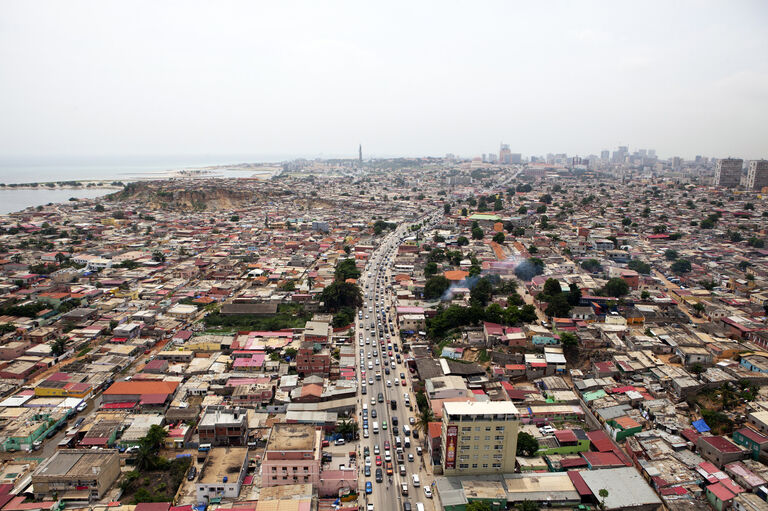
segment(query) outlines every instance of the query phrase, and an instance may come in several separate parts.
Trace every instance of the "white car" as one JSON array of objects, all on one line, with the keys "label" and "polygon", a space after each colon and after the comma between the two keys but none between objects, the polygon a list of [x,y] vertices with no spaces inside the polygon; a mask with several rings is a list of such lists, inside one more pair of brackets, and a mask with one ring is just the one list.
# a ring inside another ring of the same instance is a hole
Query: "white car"
[{"label": "white car", "polygon": [[370,456],[366,456],[365,459],[365,466],[367,467],[371,467],[372,465],[371,461],[371,457]]},{"label": "white car", "polygon": [[374,511],[374,505],[372,503],[368,503],[367,506],[367,510],[365,511]]},{"label": "white car", "polygon": [[430,488],[428,487],[430,486],[424,486],[424,489],[425,497],[430,498],[432,498],[432,493]]},{"label": "white car", "polygon": [[369,438],[369,432],[368,428],[364,428],[363,430],[363,434],[364,438]]},{"label": "white car", "polygon": [[387,387],[391,387],[392,386],[392,382],[389,380],[387,380],[386,383]]}]

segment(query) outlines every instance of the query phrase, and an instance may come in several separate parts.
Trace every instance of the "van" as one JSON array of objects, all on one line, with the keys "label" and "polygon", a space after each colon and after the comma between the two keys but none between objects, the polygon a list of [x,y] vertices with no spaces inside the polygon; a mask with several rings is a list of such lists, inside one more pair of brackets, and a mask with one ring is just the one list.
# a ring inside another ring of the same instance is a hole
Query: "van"
[{"label": "van", "polygon": [[420,482],[418,474],[413,474],[412,477],[413,485],[414,487],[418,487],[420,486]]},{"label": "van", "polygon": [[373,432],[374,434],[378,434],[379,432],[379,428],[378,423],[379,422],[375,421],[373,423]]},{"label": "van", "polygon": [[198,451],[201,452],[206,452],[210,451],[211,447],[211,444],[209,443],[199,444]]},{"label": "van", "polygon": [[411,430],[409,426],[407,425],[403,425],[402,429],[405,436],[406,437],[410,436]]},{"label": "van", "polygon": [[403,482],[401,485],[401,492],[403,496],[408,496],[409,492],[408,490],[408,486],[406,482]]},{"label": "van", "polygon": [[405,436],[404,443],[404,447],[406,448],[410,448],[411,443],[410,442],[410,438],[406,437]]},{"label": "van", "polygon": [[425,509],[423,503],[419,502],[417,502],[416,505],[416,511],[425,511]]},{"label": "van", "polygon": [[395,440],[395,446],[399,448],[400,447],[402,446],[401,440],[399,436],[395,436],[394,442]]}]

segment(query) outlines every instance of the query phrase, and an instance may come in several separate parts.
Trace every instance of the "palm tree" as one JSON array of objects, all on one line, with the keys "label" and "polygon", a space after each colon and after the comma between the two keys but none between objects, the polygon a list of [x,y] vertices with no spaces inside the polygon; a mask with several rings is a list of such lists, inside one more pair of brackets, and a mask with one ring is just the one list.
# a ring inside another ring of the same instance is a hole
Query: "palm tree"
[{"label": "palm tree", "polygon": [[426,439],[428,433],[429,423],[435,421],[435,417],[433,411],[429,406],[425,406],[420,410],[415,424],[416,428],[422,432],[424,436],[423,438]]}]

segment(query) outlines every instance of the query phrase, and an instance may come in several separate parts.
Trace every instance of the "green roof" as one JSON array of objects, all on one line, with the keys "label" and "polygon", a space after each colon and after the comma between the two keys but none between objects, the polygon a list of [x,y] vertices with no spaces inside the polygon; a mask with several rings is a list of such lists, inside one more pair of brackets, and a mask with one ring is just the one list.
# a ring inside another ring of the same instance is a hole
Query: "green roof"
[{"label": "green roof", "polygon": [[502,219],[499,216],[494,214],[477,213],[472,215],[469,218],[472,220],[493,220],[498,221]]}]

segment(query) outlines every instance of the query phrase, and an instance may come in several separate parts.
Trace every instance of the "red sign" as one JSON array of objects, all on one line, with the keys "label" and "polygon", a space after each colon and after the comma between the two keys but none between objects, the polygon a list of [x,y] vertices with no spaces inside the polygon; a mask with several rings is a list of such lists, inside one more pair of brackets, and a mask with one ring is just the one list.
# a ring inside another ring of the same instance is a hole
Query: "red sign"
[{"label": "red sign", "polygon": [[457,446],[458,426],[448,426],[446,433],[446,449],[445,468],[455,468],[456,464],[456,452]]}]

